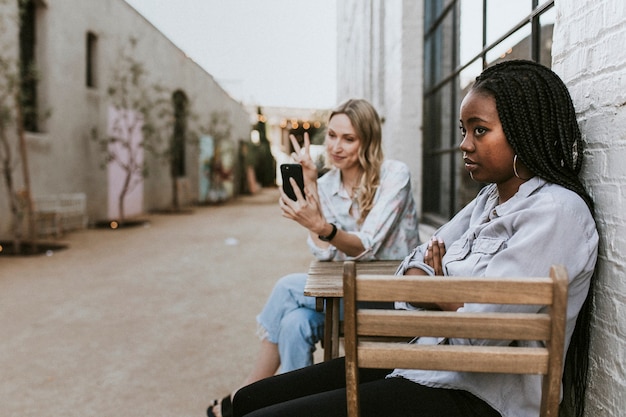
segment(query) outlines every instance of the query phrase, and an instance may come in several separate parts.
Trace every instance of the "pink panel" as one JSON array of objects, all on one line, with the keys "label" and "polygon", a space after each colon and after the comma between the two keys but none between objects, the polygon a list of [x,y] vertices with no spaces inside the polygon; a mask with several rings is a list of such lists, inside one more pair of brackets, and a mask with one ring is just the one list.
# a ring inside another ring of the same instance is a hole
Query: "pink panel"
[{"label": "pink panel", "polygon": [[[141,215],[143,211],[143,179],[142,174],[143,156],[143,149],[141,145],[143,138],[141,129],[142,125],[142,119],[140,114],[136,112],[117,109],[109,106],[108,115],[108,135],[117,138],[118,142],[109,144],[109,150],[118,157],[109,163],[107,168],[108,174],[108,219],[119,219],[118,203],[120,194],[129,171],[130,171],[130,187],[124,199],[124,208],[125,218]],[[121,165],[128,165],[130,161],[135,168],[127,171]]]}]

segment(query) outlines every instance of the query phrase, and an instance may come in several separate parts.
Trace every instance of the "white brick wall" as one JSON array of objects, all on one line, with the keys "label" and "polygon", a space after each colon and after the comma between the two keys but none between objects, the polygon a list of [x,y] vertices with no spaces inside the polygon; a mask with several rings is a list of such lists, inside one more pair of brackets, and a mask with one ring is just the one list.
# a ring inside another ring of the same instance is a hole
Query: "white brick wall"
[{"label": "white brick wall", "polygon": [[622,0],[561,0],[556,3],[557,13],[553,49],[553,68],[563,78],[571,92],[587,147],[584,174],[585,182],[595,201],[597,222],[601,238],[601,246],[596,285],[596,306],[592,337],[591,375],[587,401],[587,416],[619,417],[623,415],[626,408],[626,285],[624,274],[626,267],[626,217],[623,210],[626,199],[626,103],[626,3]]}]

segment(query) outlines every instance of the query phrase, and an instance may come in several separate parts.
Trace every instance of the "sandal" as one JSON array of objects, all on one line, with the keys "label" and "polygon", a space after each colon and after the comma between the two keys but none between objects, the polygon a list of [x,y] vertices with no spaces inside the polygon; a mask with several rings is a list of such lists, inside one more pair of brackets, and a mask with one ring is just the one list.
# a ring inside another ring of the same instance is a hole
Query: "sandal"
[{"label": "sandal", "polygon": [[216,417],[213,411],[214,407],[218,406],[221,407],[221,417],[233,417],[232,408],[231,395],[229,394],[228,396],[224,397],[221,401],[215,400],[213,402],[207,409],[207,417]]}]

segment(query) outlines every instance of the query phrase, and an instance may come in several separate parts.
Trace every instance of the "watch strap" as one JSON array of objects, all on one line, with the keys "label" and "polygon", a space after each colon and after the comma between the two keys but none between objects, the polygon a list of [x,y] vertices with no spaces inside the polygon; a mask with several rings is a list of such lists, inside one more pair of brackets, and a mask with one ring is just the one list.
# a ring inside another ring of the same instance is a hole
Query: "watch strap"
[{"label": "watch strap", "polygon": [[318,238],[321,240],[326,242],[330,242],[335,236],[337,234],[337,230],[338,230],[335,224],[331,223],[328,223],[332,226],[332,230],[330,234],[326,236],[318,235]]}]

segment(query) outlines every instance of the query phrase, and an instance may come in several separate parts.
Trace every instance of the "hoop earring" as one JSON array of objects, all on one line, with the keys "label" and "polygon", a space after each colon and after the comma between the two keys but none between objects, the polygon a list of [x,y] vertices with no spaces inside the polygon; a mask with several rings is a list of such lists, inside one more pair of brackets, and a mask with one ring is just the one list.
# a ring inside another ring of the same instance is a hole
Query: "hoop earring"
[{"label": "hoop earring", "polygon": [[522,178],[518,173],[516,165],[518,156],[516,153],[514,156],[513,165],[513,167],[514,175],[519,179],[524,181],[528,180],[533,177],[532,176],[528,178]]}]

